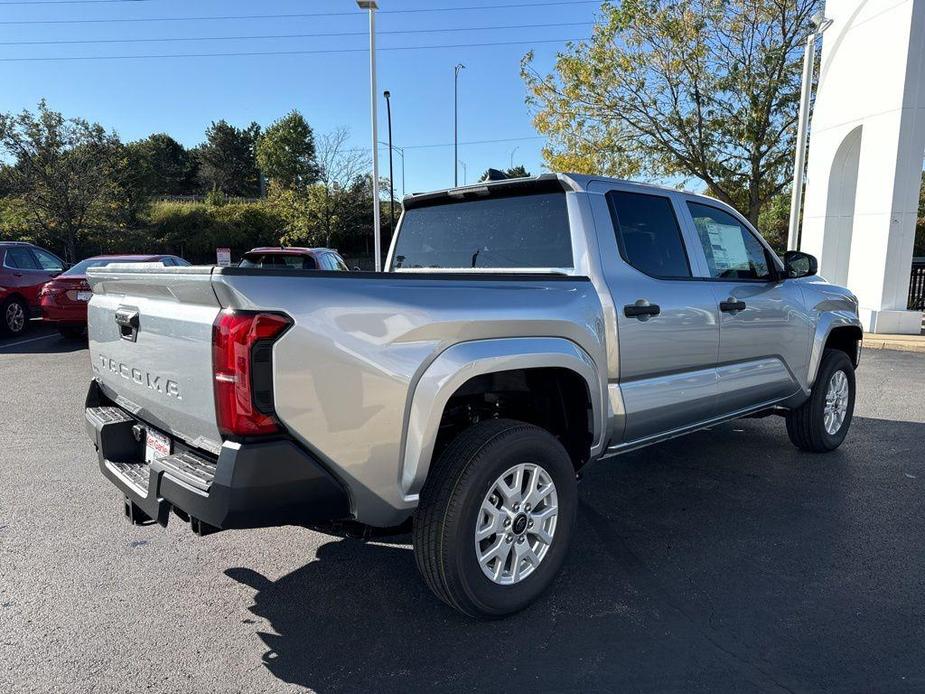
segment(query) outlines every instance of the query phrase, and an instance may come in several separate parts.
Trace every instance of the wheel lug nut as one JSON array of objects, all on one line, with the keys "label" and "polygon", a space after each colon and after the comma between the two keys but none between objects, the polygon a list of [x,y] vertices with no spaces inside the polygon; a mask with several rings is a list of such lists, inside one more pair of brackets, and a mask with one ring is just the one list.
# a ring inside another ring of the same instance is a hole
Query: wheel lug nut
[{"label": "wheel lug nut", "polygon": [[513,535],[509,534],[506,537],[506,542],[509,543],[513,542]]},{"label": "wheel lug nut", "polygon": [[509,527],[511,524],[511,520],[510,518],[506,518],[504,521],[504,525],[505,527]]},{"label": "wheel lug nut", "polygon": [[526,504],[524,507],[525,512],[530,512],[531,508],[531,506],[530,504]]},{"label": "wheel lug nut", "polygon": [[528,521],[528,527],[532,527],[534,526],[534,522],[532,519]]},{"label": "wheel lug nut", "polygon": [[518,543],[521,544],[523,543],[525,538],[522,536],[521,535],[518,539]]},{"label": "wheel lug nut", "polygon": [[513,510],[516,512],[520,510],[520,505],[519,503],[515,503],[513,506]]}]

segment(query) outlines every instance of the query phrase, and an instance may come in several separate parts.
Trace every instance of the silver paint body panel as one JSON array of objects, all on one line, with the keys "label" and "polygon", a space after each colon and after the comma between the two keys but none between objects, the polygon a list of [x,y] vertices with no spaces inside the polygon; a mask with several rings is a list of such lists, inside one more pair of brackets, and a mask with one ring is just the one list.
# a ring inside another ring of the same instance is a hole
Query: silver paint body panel
[{"label": "silver paint body panel", "polygon": [[[88,274],[94,293],[89,310],[90,345],[95,374],[109,394],[136,414],[191,444],[211,451],[220,444],[212,392],[211,327],[221,308],[284,312],[294,324],[274,345],[275,411],[288,432],[316,455],[349,489],[354,517],[377,527],[398,524],[410,515],[428,472],[443,406],[460,385],[476,375],[515,368],[553,367],[573,370],[586,382],[592,402],[592,459],[602,458],[776,404],[797,405],[809,394],[829,332],[843,326],[859,327],[856,302],[848,291],[815,278],[765,283],[711,281],[685,201],[705,199],[674,190],[586,176],[560,176],[567,198],[574,267],[551,269],[556,275],[481,271],[436,276],[426,273],[238,273],[207,268],[142,269],[125,266],[91,270]],[[642,274],[620,258],[605,195],[616,188],[670,198],[686,244],[694,277],[690,280],[661,280]],[[136,308],[141,318],[136,342],[123,340],[114,319],[117,308]],[[659,316],[627,319],[622,308],[641,299],[661,306]],[[745,300],[749,309],[735,314],[720,313],[718,303],[730,296]],[[147,373],[173,382],[179,397],[147,387]],[[708,200],[740,219],[730,207]]]}]

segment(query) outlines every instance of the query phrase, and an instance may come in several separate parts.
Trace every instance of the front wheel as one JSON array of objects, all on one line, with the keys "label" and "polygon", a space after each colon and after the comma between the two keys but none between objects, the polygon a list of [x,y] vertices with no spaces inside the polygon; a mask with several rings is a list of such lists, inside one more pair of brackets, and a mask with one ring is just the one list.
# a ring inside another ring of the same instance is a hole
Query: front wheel
[{"label": "front wheel", "polygon": [[852,420],[855,400],[855,375],[853,365],[847,354],[839,350],[825,350],[811,395],[803,405],[790,411],[786,418],[788,435],[793,443],[802,450],[813,452],[828,452],[838,447],[846,436]]},{"label": "front wheel", "polygon": [[458,436],[445,450],[428,476],[414,517],[413,538],[416,561],[424,580],[439,598],[462,613],[479,618],[500,618],[521,610],[534,601],[554,580],[564,561],[575,520],[577,494],[574,468],[565,449],[550,433],[538,427],[513,420],[489,420],[474,425]]}]

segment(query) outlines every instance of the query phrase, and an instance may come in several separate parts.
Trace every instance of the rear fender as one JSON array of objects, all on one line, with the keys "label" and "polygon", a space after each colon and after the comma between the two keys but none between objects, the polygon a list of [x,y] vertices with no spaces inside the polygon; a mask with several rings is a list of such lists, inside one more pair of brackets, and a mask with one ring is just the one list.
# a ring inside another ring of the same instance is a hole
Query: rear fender
[{"label": "rear fender", "polygon": [[601,371],[588,353],[571,341],[561,338],[511,338],[482,340],[460,343],[447,349],[428,366],[413,389],[399,482],[406,501],[415,502],[428,474],[440,424],[448,400],[462,385],[474,377],[486,374],[517,369],[544,368],[563,368],[575,372],[586,382],[591,399],[593,428],[591,458],[598,456],[603,447],[606,384],[602,381]]}]

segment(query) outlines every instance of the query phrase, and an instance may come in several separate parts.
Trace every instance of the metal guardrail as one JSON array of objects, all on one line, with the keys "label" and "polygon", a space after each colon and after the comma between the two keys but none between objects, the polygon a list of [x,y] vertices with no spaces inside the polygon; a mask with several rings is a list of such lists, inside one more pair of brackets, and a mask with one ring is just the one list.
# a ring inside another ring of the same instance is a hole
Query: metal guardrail
[{"label": "metal guardrail", "polygon": [[913,258],[907,309],[912,310],[925,311],[925,257]]}]

